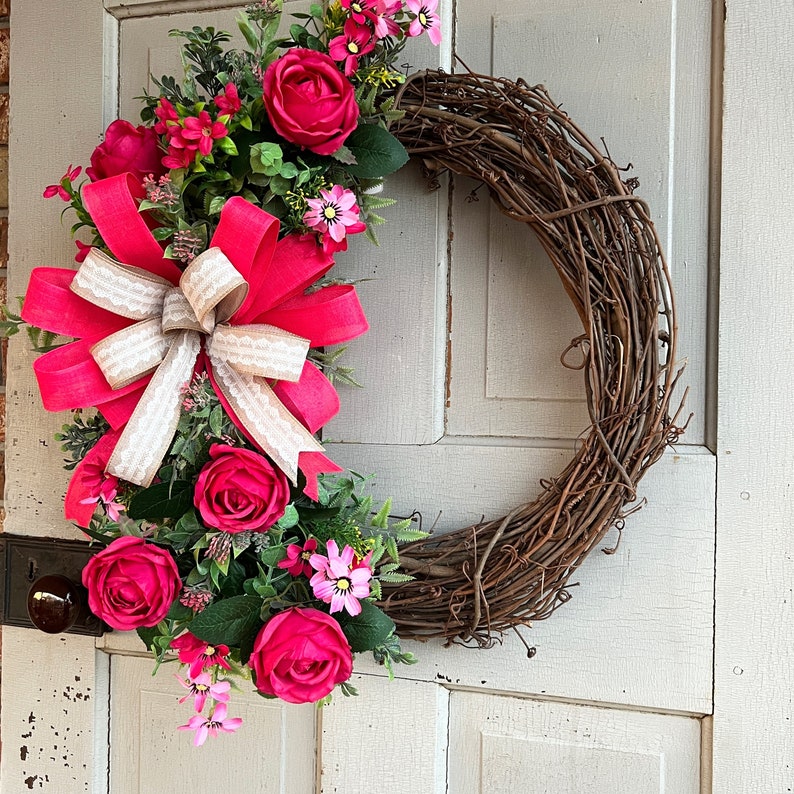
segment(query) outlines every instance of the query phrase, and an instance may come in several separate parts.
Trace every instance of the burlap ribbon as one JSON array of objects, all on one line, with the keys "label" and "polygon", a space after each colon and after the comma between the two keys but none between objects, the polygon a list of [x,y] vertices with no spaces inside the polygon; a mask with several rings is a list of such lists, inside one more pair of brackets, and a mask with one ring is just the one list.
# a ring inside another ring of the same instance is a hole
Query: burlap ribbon
[{"label": "burlap ribbon", "polygon": [[297,480],[299,454],[304,451],[322,451],[322,447],[278,399],[265,379],[297,381],[301,374],[310,341],[271,325],[230,325],[226,323],[245,301],[249,285],[219,248],[211,248],[192,261],[175,287],[167,280],[137,268],[127,266],[92,248],[70,286],[73,292],[94,305],[137,322],[98,341],[89,350],[113,390],[126,387],[149,373],[154,373],[112,453],[107,468],[108,473],[146,487],[155,476],[176,432],[185,385],[189,384],[202,343],[211,363],[214,381],[246,431],[295,484]]},{"label": "burlap ribbon", "polygon": [[65,516],[85,527],[94,508],[86,503],[88,485],[82,484],[82,471],[112,459],[110,473],[139,484],[148,484],[167,451],[177,423],[182,389],[197,367],[205,369],[224,409],[247,439],[267,453],[295,481],[298,469],[305,477],[304,494],[318,499],[318,474],[341,471],[312,436],[337,412],[340,402],[331,382],[306,359],[306,348],[343,343],[365,332],[368,325],[353,285],[334,284],[306,292],[334,263],[311,236],[289,235],[279,240],[279,220],[239,197],[231,197],[223,207],[209,250],[182,273],[153,237],[146,215],[137,211],[142,187],[127,173],[84,186],[83,201],[114,260],[93,250],[78,271],[40,266],[32,271],[21,316],[30,324],[76,340],[41,355],[33,364],[45,409],[55,411],[94,406],[112,428],[74,470],[65,502]]}]

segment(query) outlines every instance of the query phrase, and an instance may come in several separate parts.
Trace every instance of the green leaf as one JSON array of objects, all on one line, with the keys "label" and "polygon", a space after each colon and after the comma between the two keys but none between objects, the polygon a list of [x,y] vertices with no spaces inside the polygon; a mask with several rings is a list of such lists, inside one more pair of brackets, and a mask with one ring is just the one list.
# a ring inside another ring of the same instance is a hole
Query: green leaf
[{"label": "green leaf", "polygon": [[218,438],[222,436],[224,414],[222,405],[218,404],[213,408],[209,418],[209,424],[211,433]]},{"label": "green leaf", "polygon": [[356,157],[347,145],[343,145],[340,149],[333,153],[332,157],[339,162],[348,165],[356,165],[357,161]]},{"label": "green leaf", "polygon": [[172,483],[167,482],[159,483],[136,493],[131,500],[127,513],[130,518],[137,519],[157,520],[167,518],[175,518],[179,517],[191,508],[193,494],[190,482],[178,480]]},{"label": "green leaf", "polygon": [[274,194],[281,196],[285,195],[291,189],[292,185],[291,180],[285,178],[278,174],[274,174],[270,180],[270,188]]},{"label": "green leaf", "polygon": [[298,174],[298,167],[294,163],[290,162],[286,162],[281,165],[279,173],[280,176],[286,179],[294,179]]},{"label": "green leaf", "polygon": [[394,622],[380,609],[368,601],[361,601],[362,612],[356,616],[351,616],[344,612],[336,616],[339,623],[354,652],[361,652],[373,649],[384,641],[395,628]]},{"label": "green leaf", "polygon": [[209,205],[208,212],[209,215],[215,215],[220,214],[221,211],[226,202],[226,196],[215,196],[211,201]]},{"label": "green leaf", "polygon": [[166,616],[167,619],[179,621],[185,621],[191,618],[193,614],[193,610],[180,603],[177,598],[172,604]]},{"label": "green leaf", "polygon": [[232,156],[236,156],[238,152],[237,148],[233,140],[228,136],[226,136],[218,141],[218,147],[225,153]]},{"label": "green leaf", "polygon": [[282,529],[289,529],[297,525],[299,518],[299,514],[294,504],[288,504],[283,515],[277,522],[278,527]]},{"label": "green leaf", "polygon": [[159,227],[151,231],[151,233],[155,240],[161,241],[165,240],[171,237],[174,232],[173,228],[167,227]]},{"label": "green leaf", "polygon": [[151,650],[154,643],[154,638],[160,634],[157,626],[154,627],[141,627],[136,630],[138,635],[148,650]]},{"label": "green leaf", "polygon": [[390,174],[404,165],[408,160],[408,154],[400,142],[390,133],[382,127],[371,124],[364,124],[357,127],[345,141],[345,145],[352,151],[358,163],[348,166],[347,171],[354,176],[361,178],[374,179]]},{"label": "green leaf", "polygon": [[196,616],[190,624],[190,630],[194,635],[208,643],[216,645],[221,644],[232,646],[239,645],[242,639],[248,635],[260,621],[259,617],[262,601],[257,596],[239,595],[212,603]]},{"label": "green leaf", "polygon": [[287,557],[286,549],[283,546],[279,545],[263,549],[259,554],[259,558],[263,565],[271,567]]},{"label": "green leaf", "polygon": [[241,563],[236,560],[231,560],[229,564],[227,575],[221,587],[221,595],[225,597],[232,597],[241,593],[243,582],[246,577],[245,567]]}]

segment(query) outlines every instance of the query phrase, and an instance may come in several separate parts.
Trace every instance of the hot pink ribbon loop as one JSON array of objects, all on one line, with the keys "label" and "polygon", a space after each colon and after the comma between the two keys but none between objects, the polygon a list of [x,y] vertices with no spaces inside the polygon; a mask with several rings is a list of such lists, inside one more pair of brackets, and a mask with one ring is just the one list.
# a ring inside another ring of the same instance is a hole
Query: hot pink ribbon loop
[{"label": "hot pink ribbon loop", "polygon": [[[282,357],[295,348],[292,334],[318,345],[347,341],[367,330],[368,325],[353,287],[335,285],[304,296],[303,291],[329,270],[334,261],[309,237],[290,236],[278,241],[279,221],[241,198],[235,196],[224,205],[211,247],[218,250],[244,279],[249,295],[235,287],[240,295],[237,311],[228,319],[230,333],[219,339],[213,354],[242,361],[243,372],[236,374],[214,357],[215,374],[204,355],[199,355],[198,366],[206,368],[224,406],[246,436],[273,458],[294,480],[299,467],[307,477],[306,492],[316,498],[318,473],[339,470],[311,435],[338,411],[338,396],[329,381],[313,366],[305,362],[302,370]],[[163,379],[158,370],[145,378],[117,378],[122,387],[113,390],[88,351],[94,346],[107,351],[106,338],[118,331],[123,335],[133,322],[115,313],[107,302],[94,306],[91,290],[80,292],[93,302],[73,294],[74,273],[54,268],[38,268],[30,281],[25,318],[39,327],[83,338],[40,357],[35,366],[45,407],[51,410],[96,405],[115,430],[141,416],[155,417],[151,410],[142,410],[142,397],[150,406],[154,397],[145,397],[154,388],[160,400]],[[83,199],[106,244],[133,276],[136,268],[177,284],[183,274],[173,262],[162,257],[162,249],[136,207],[143,190],[127,174],[87,185]],[[282,379],[269,384],[270,369],[259,370],[250,352],[230,355],[235,338],[243,345],[264,345],[275,354],[277,377],[297,378],[295,384]],[[268,414],[272,432],[282,439],[299,429],[303,439],[286,460],[279,450],[268,447],[268,431],[250,418]],[[179,369],[187,379],[196,365],[195,343],[184,346]],[[214,328],[216,311],[195,328],[175,333],[200,335]],[[132,464],[123,464],[115,473],[136,483]],[[124,457],[114,431],[111,462]],[[254,396],[264,399],[269,407],[262,412]],[[219,302],[218,317],[228,316]],[[128,426],[120,436],[122,441],[130,434]],[[224,306],[230,301],[220,295]]]}]

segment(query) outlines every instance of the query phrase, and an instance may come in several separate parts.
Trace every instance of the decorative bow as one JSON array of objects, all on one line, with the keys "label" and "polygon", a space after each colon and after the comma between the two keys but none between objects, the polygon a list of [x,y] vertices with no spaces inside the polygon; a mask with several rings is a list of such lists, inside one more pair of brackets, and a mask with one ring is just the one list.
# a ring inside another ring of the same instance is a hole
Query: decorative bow
[{"label": "decorative bow", "polygon": [[106,470],[140,486],[150,483],[168,449],[178,421],[183,386],[189,382],[203,346],[210,364],[207,371],[222,404],[243,433],[295,482],[299,467],[307,477],[306,493],[316,498],[316,475],[322,471],[338,471],[312,435],[338,411],[338,397],[329,381],[305,358],[309,346],[336,344],[362,334],[368,327],[353,286],[334,285],[307,294],[303,291],[334,264],[310,238],[291,235],[277,242],[279,221],[237,196],[225,204],[209,250],[195,259],[183,274],[166,258],[137,209],[135,182],[125,175],[86,185],[83,199],[104,241],[119,262],[93,249],[77,272],[55,268],[36,268],[32,273],[22,315],[27,322],[80,340],[42,355],[34,364],[45,408],[49,410],[96,406],[110,423],[116,442]]}]

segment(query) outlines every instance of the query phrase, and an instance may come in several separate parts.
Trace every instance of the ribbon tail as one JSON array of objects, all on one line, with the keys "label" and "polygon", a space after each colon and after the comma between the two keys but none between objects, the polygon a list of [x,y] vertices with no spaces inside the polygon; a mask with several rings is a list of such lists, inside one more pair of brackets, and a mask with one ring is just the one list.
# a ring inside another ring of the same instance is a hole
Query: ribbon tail
[{"label": "ribbon tail", "polygon": [[299,455],[304,452],[323,452],[323,447],[284,406],[264,379],[239,372],[225,362],[210,355],[213,383],[230,408],[230,414],[249,438],[273,460],[274,464],[286,474],[293,484],[297,484]]},{"label": "ribbon tail", "polygon": [[182,398],[182,387],[190,381],[200,348],[200,335],[192,331],[184,331],[177,334],[165,358],[154,374],[124,430],[112,454],[107,467],[107,472],[132,483],[146,487],[151,484],[170,445],[177,427],[180,414]]},{"label": "ribbon tail", "polygon": [[305,494],[315,501],[319,499],[318,478],[319,473],[335,473],[342,472],[343,468],[329,459],[325,454],[317,452],[301,452],[299,460],[299,467],[305,476],[306,482],[304,489]]}]

